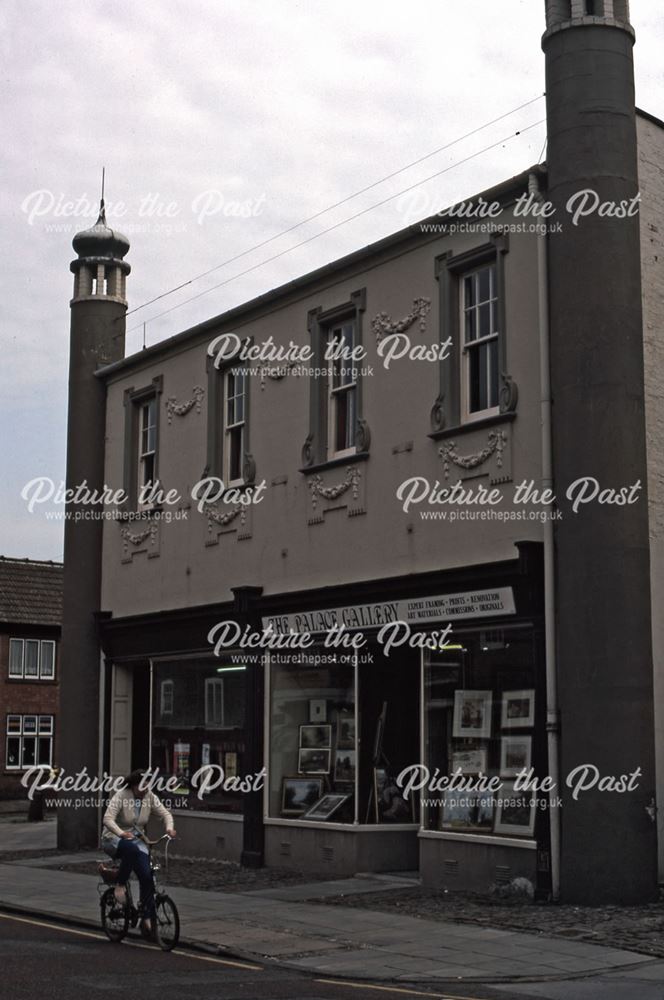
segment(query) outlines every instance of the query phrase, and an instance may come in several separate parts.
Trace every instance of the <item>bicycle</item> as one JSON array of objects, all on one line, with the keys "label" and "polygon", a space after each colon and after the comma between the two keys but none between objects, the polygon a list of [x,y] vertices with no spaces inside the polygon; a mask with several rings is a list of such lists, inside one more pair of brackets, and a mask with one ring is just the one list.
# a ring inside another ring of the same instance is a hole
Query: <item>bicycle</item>
[{"label": "bicycle", "polygon": [[[126,885],[126,898],[123,902],[116,900],[115,893],[119,865],[108,865],[102,862],[97,866],[101,881],[98,885],[100,896],[101,922],[103,929],[110,941],[118,943],[124,939],[130,927],[135,928],[144,915],[142,904],[134,905],[129,879]],[[174,902],[161,885],[157,885],[155,877],[161,867],[154,858],[152,849],[165,840],[164,860],[166,875],[168,870],[168,849],[171,838],[166,834],[157,840],[151,841],[144,836],[140,837],[148,847],[150,866],[153,879],[155,913],[154,928],[154,938],[163,951],[169,951],[175,948],[179,940],[180,926],[178,910]]]}]

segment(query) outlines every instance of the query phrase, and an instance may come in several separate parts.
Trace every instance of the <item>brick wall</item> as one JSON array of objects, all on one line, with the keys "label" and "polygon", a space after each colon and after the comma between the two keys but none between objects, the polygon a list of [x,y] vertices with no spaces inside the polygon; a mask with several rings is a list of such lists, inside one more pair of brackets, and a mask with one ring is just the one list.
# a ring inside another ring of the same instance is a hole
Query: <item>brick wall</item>
[{"label": "brick wall", "polygon": [[[54,744],[53,761],[57,764],[58,742],[58,718],[60,665],[59,629],[47,628],[31,629],[25,626],[0,634],[0,798],[24,797],[26,793],[21,785],[21,772],[6,770],[6,725],[7,715],[41,714],[54,716]],[[9,678],[9,638],[28,638],[56,640],[55,681],[29,681]]]}]

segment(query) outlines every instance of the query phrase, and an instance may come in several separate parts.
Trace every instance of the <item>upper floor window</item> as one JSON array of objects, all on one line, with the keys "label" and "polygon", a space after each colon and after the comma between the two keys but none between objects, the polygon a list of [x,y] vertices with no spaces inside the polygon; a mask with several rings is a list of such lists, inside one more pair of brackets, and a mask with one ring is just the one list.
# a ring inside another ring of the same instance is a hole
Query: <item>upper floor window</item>
[{"label": "upper floor window", "polygon": [[208,376],[208,413],[207,462],[205,475],[216,477],[222,480],[226,488],[231,487],[249,486],[255,482],[256,468],[250,449],[250,403],[249,374],[245,365],[231,356],[219,363],[208,350],[207,366]]},{"label": "upper floor window", "polygon": [[245,367],[228,370],[225,375],[224,448],[224,480],[227,485],[237,485],[243,481],[243,477],[246,400],[246,374]]},{"label": "upper floor window", "polygon": [[450,345],[448,357],[439,361],[439,390],[431,411],[432,438],[448,436],[482,421],[510,420],[515,416],[518,402],[518,388],[509,371],[506,300],[506,261],[509,251],[509,235],[497,231],[487,243],[457,255],[449,251],[435,258],[435,274],[439,289],[439,341]]},{"label": "upper floor window", "polygon": [[52,680],[55,676],[55,642],[51,640],[45,640],[14,638],[10,638],[9,653],[9,678],[32,680]]},{"label": "upper floor window", "polygon": [[149,508],[158,502],[162,489],[159,473],[159,431],[160,397],[163,387],[163,376],[155,376],[149,384],[139,388],[129,388],[124,392],[125,420],[124,491],[131,507]]},{"label": "upper floor window", "polygon": [[367,458],[370,444],[370,431],[363,412],[362,362],[353,356],[353,352],[362,353],[362,319],[366,306],[366,289],[360,289],[350,295],[349,301],[326,310],[319,307],[309,311],[308,324],[313,354],[313,366],[321,371],[320,375],[313,376],[310,380],[309,431],[302,449],[303,471],[330,462],[342,461],[347,457]]},{"label": "upper floor window", "polygon": [[139,492],[156,481],[156,454],[157,432],[157,404],[156,397],[152,396],[139,404],[138,479]]},{"label": "upper floor window", "polygon": [[498,411],[499,396],[498,345],[498,296],[495,263],[491,263],[462,275],[462,326],[463,336],[462,365],[462,388],[464,399],[464,416],[468,419]]},{"label": "upper floor window", "polygon": [[328,341],[332,376],[329,381],[328,428],[328,457],[338,457],[355,452],[356,409],[357,389],[357,362],[352,360],[352,352],[355,345],[355,321],[351,321],[336,325],[331,328]]}]

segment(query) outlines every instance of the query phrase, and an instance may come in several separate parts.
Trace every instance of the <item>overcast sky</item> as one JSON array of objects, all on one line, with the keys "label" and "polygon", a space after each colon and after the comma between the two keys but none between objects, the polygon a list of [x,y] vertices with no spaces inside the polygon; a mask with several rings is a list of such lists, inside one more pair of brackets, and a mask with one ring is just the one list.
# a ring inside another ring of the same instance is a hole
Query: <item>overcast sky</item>
[{"label": "overcast sky", "polygon": [[[34,476],[64,479],[71,245],[73,233],[95,222],[101,169],[105,163],[108,221],[130,237],[128,293],[130,309],[215,266],[543,93],[543,0],[308,0],[165,0],[137,3],[124,0],[5,0],[0,8],[5,96],[2,154],[2,380],[0,398],[4,472],[0,486],[0,554],[59,560],[62,555],[62,525],[28,512],[19,491]],[[417,203],[400,197],[146,325],[149,345],[406,225],[408,208],[419,217],[517,173],[540,159],[546,134],[542,123],[515,138],[514,133],[544,118],[543,99],[438,154],[311,223],[128,318],[127,354],[141,348],[143,331],[135,325],[437,172],[446,171],[417,189]],[[660,0],[631,0],[636,37],[637,104],[664,118],[664,26]],[[66,202],[79,204],[75,218],[62,213]],[[495,148],[457,166],[453,165],[495,143]]]}]

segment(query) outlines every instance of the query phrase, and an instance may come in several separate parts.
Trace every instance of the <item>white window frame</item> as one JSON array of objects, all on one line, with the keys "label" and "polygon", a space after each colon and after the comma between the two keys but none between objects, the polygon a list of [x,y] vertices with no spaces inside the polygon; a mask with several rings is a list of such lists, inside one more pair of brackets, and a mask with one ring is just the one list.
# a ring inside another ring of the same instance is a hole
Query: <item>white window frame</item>
[{"label": "white window frame", "polygon": [[[8,674],[9,678],[23,678],[24,652],[24,640],[21,638],[10,638],[9,643],[9,655]],[[17,673],[16,669],[12,670],[12,655],[11,657],[12,644],[20,644],[20,652],[18,672]]]},{"label": "white window frame", "polygon": [[[21,771],[39,765],[40,740],[48,740],[49,754],[48,763],[40,766],[52,766],[53,760],[54,730],[54,715],[45,715],[29,714],[23,715],[11,714],[6,716],[5,769],[9,771]],[[14,765],[9,763],[9,740],[19,740],[19,763]],[[27,740],[34,741],[34,763],[25,763],[25,749]],[[32,728],[26,731],[27,720],[34,720]]]},{"label": "white window frame", "polygon": [[[353,375],[339,376],[339,384],[335,385],[335,368],[356,370],[356,362],[351,358],[343,358],[336,361],[330,361],[331,374],[328,379],[327,423],[328,427],[327,453],[329,458],[342,458],[354,455],[357,450],[355,443],[337,451],[336,445],[337,435],[337,418],[340,405],[345,405],[347,409],[347,430],[354,443],[357,418],[357,378]],[[346,337],[345,330],[350,328],[352,343],[348,346],[351,353],[356,345],[356,324],[354,319],[346,319],[331,325],[327,331],[326,343],[328,348],[336,340]],[[349,417],[348,410],[352,411]]]},{"label": "white window frame", "polygon": [[[205,727],[208,729],[225,729],[225,699],[224,682],[223,678],[215,677],[209,677],[205,679]],[[218,697],[220,700],[220,722],[215,721],[213,712],[216,706],[216,701]]]},{"label": "white window frame", "polygon": [[[157,395],[151,395],[137,402],[138,412],[137,471],[137,494],[139,498],[142,491],[149,483],[154,487],[158,482],[156,475],[157,441]],[[152,476],[149,480],[145,476],[145,466],[148,459],[152,459]],[[149,447],[151,430],[153,434],[153,448]],[[153,422],[150,424],[150,407],[153,407]],[[148,447],[144,450],[143,445],[144,433]],[[142,503],[141,507],[150,507],[150,503]]]},{"label": "white window frame", "polygon": [[[242,366],[229,368],[224,374],[223,413],[223,480],[226,486],[235,486],[242,485],[244,481],[243,466],[245,447],[246,418],[247,412],[247,375],[246,368]],[[231,470],[232,440],[239,429],[240,467],[240,476],[232,477]],[[237,417],[237,400],[241,400],[241,419]],[[240,383],[239,369],[242,369],[241,384],[241,392],[236,391]],[[231,385],[235,391],[231,395]]]},{"label": "white window frame", "polygon": [[[28,682],[44,680],[55,680],[56,672],[56,640],[42,640],[32,637],[23,638],[17,637],[10,637],[9,646],[8,678],[14,680],[24,680]],[[26,674],[26,661],[27,643],[37,643],[37,673]],[[12,644],[20,644],[20,662],[19,669],[12,669],[12,659],[11,654]],[[47,672],[44,663],[43,651],[45,646],[52,647],[51,670]]]},{"label": "white window frame", "polygon": [[[40,643],[39,670],[39,676],[41,680],[54,680],[56,671],[56,643],[52,640],[42,640]],[[48,673],[45,672],[43,652],[45,646],[50,646],[52,651],[51,662],[51,671]]]},{"label": "white window frame", "polygon": [[[496,327],[499,322],[499,294],[496,261],[490,261],[478,265],[459,274],[460,341],[461,345],[460,359],[461,401],[462,422],[469,423],[499,414],[500,410],[499,403],[481,410],[471,411],[470,406],[471,393],[470,388],[470,355],[481,345],[499,341],[499,330],[495,329],[489,334],[483,337],[478,336],[473,340],[466,340],[466,315],[471,310],[475,311],[477,333],[479,333],[479,305],[490,304],[490,316],[496,315]],[[490,280],[489,299],[478,302],[469,307],[466,304],[466,279],[471,278],[486,270],[490,270]],[[497,370],[494,374],[497,394],[500,387],[500,374]]]}]

